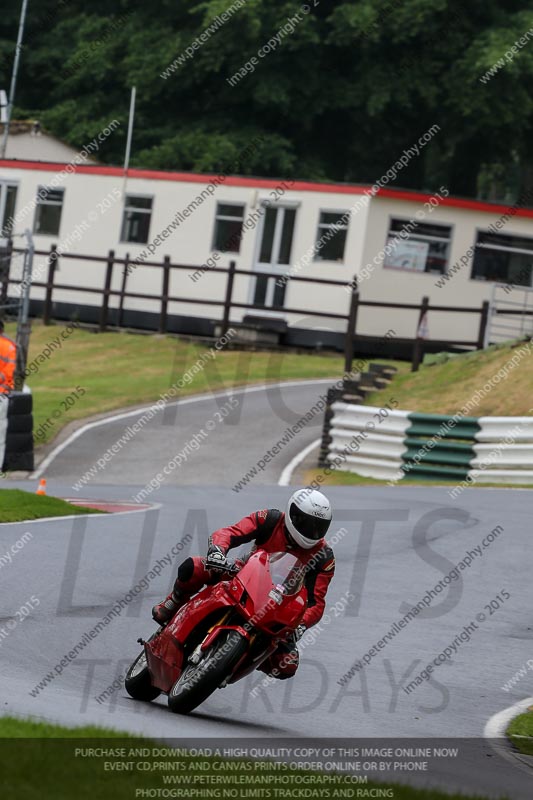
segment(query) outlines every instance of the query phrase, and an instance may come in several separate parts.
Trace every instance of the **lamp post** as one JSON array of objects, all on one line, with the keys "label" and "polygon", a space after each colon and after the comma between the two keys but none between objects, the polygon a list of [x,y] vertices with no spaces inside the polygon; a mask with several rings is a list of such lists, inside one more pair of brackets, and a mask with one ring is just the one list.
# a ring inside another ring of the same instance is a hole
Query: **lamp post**
[{"label": "lamp post", "polygon": [[0,158],[4,159],[5,157],[9,132],[11,117],[15,94],[20,55],[22,48],[22,43],[28,0],[23,0],[19,24],[16,48],[7,108],[7,115],[4,130],[3,138],[0,153]]}]

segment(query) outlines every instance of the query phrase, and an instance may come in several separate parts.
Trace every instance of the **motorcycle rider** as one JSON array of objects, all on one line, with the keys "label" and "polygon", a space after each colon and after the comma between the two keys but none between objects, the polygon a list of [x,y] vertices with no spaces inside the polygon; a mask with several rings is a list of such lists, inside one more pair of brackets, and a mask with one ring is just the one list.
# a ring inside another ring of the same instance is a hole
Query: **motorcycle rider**
[{"label": "motorcycle rider", "polygon": [[228,550],[249,542],[255,542],[251,552],[261,549],[269,553],[287,551],[301,560],[306,566],[306,585],[308,597],[308,607],[290,642],[280,644],[275,652],[260,665],[259,669],[280,679],[292,678],[298,668],[299,656],[296,643],[309,627],[319,622],[324,612],[326,594],[335,569],[334,553],[324,539],[332,520],[331,502],[320,491],[309,489],[301,489],[292,494],[288,501],[285,513],[275,509],[267,509],[251,513],[235,524],[218,530],[211,535],[206,558],[188,557],[179,567],[173,590],[165,600],[152,608],[153,619],[160,624],[166,624],[184,604],[206,584],[213,584],[225,578]]}]

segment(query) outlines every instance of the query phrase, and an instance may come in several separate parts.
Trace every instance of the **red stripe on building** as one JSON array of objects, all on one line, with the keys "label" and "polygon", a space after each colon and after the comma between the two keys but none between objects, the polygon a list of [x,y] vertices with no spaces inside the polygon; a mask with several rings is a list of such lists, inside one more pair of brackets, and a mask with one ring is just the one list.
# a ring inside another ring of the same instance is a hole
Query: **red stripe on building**
[{"label": "red stripe on building", "polygon": [[[137,169],[128,169],[127,178],[206,184],[219,176],[216,174],[204,174]],[[295,181],[290,191],[333,193],[352,195],[361,195],[372,190],[372,185],[323,183],[304,181]],[[450,197],[439,200],[439,205],[489,213],[498,215],[507,214],[511,210],[510,206],[464,198]],[[62,163],[0,159],[0,167],[58,173],[64,171],[68,164]],[[238,176],[228,176],[224,181],[224,185],[229,186],[246,187],[254,189],[274,189],[283,179],[272,179]],[[418,203],[428,202],[433,195],[417,191],[382,188],[377,191],[376,196],[399,201]],[[100,165],[71,165],[73,172],[91,175],[101,175],[111,177],[124,177],[124,169],[119,167]],[[513,216],[533,218],[533,208],[518,208]]]}]

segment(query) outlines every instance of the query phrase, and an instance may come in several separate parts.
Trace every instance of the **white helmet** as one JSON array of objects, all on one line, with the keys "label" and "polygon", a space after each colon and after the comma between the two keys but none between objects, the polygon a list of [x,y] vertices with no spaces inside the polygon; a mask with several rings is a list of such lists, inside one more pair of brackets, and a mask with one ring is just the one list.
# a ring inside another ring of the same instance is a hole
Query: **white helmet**
[{"label": "white helmet", "polygon": [[310,549],[321,539],[325,536],[329,528],[332,517],[331,505],[328,499],[319,491],[307,489],[300,489],[289,498],[285,515],[285,524],[290,537],[295,544],[305,549]]}]

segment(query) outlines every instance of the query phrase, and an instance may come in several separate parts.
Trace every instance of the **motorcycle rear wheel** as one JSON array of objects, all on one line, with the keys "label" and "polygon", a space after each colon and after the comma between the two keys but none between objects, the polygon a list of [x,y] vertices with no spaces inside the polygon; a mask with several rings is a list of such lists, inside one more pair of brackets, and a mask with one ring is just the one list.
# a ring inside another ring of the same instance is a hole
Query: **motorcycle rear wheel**
[{"label": "motorcycle rear wheel", "polygon": [[246,651],[248,646],[247,639],[237,632],[232,630],[218,638],[204,656],[199,665],[188,664],[180,677],[173,686],[168,697],[169,709],[175,713],[185,714],[189,713],[207,699],[224,681],[231,673]]},{"label": "motorcycle rear wheel", "polygon": [[160,690],[152,686],[151,678],[147,663],[145,651],[143,650],[129,668],[125,678],[125,688],[129,695],[134,699],[142,701],[150,701],[155,699],[161,694]]}]

